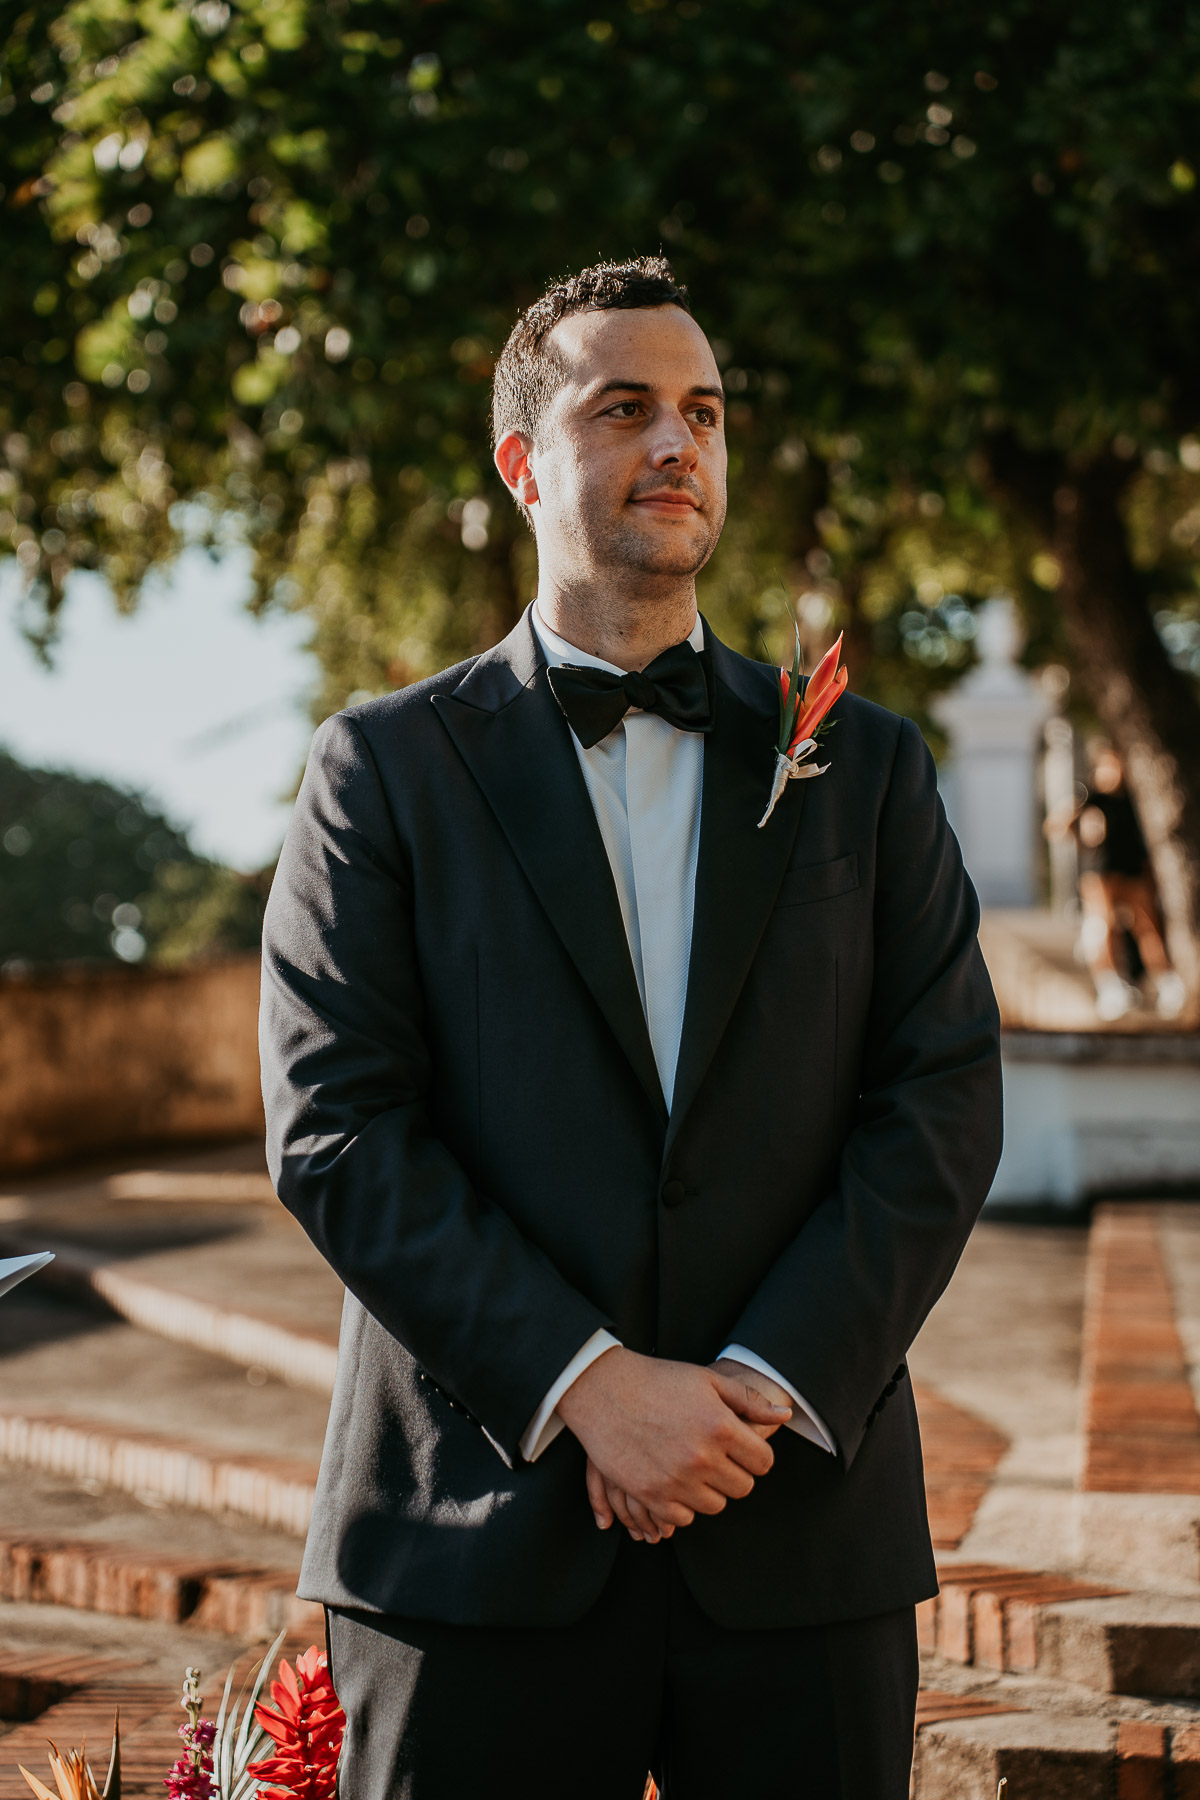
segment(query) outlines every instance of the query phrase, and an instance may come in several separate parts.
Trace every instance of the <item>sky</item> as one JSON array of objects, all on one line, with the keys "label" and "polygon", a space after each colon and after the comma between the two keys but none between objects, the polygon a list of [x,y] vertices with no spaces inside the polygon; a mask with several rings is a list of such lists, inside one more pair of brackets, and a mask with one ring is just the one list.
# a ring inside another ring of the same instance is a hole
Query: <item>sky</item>
[{"label": "sky", "polygon": [[304,647],[309,628],[303,619],[283,614],[255,620],[244,608],[250,588],[245,554],[234,549],[215,565],[202,550],[187,550],[173,569],[149,585],[134,615],[119,615],[100,577],[81,573],[70,586],[52,669],[45,671],[19,631],[20,587],[13,564],[0,565],[0,745],[27,763],[99,776],[145,793],[201,853],[247,871],[261,867],[277,853],[312,732],[305,701],[315,678],[315,663]]}]

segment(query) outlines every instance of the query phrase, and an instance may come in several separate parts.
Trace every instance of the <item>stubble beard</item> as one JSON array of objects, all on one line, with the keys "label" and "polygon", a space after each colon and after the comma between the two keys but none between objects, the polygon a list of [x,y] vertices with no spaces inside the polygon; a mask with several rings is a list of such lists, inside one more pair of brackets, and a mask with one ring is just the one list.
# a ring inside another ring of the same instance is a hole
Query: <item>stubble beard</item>
[{"label": "stubble beard", "polygon": [[655,586],[692,580],[711,558],[724,524],[724,507],[718,518],[706,511],[694,515],[703,527],[702,533],[677,534],[675,527],[656,531],[648,518],[645,525],[627,513],[597,518],[582,510],[572,522],[569,537],[579,566],[590,568],[596,577],[643,578]]}]

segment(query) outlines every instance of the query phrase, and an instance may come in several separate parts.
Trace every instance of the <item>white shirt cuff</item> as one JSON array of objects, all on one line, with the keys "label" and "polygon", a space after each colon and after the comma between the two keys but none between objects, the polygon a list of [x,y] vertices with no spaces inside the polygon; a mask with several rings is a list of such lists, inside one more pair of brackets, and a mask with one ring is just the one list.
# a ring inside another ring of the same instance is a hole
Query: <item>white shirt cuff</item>
[{"label": "white shirt cuff", "polygon": [[794,1401],[797,1409],[788,1422],[787,1428],[794,1431],[831,1455],[837,1455],[835,1442],[827,1426],[816,1411],[781,1374],[763,1359],[743,1346],[734,1344],[721,1351],[721,1357],[737,1361],[767,1377],[784,1389]]},{"label": "white shirt cuff", "polygon": [[592,1335],[574,1356],[544,1397],[537,1411],[519,1442],[519,1447],[524,1460],[535,1462],[564,1427],[564,1422],[556,1412],[558,1402],[568,1389],[589,1366],[608,1350],[620,1346],[620,1341],[604,1328]]}]

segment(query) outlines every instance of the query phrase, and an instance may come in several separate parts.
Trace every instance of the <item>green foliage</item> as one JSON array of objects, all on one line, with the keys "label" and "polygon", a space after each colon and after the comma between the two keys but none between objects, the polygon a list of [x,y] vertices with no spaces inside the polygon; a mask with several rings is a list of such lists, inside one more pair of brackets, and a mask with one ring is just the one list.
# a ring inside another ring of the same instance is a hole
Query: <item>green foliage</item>
[{"label": "green foliage", "polygon": [[178,832],[138,794],[98,779],[26,766],[0,750],[0,966],[97,959],[136,962],[148,954],[157,959],[178,960],[192,954],[256,948],[259,941],[267,878],[245,877],[197,856]]},{"label": "green foliage", "polygon": [[166,862],[155,871],[153,883],[142,902],[143,928],[156,962],[179,962],[198,956],[257,949],[261,941],[263,913],[270,884],[270,870],[251,876],[197,857],[189,861]]},{"label": "green foliage", "polygon": [[933,1],[784,6],[749,0],[623,0],[595,20],[560,0],[460,0],[453,8],[399,0],[63,0],[23,11],[9,28],[0,175],[5,190],[0,531],[54,611],[71,567],[103,565],[124,601],[187,529],[238,512],[257,554],[258,601],[306,608],[327,678],[322,707],[416,676],[495,637],[532,590],[530,545],[487,463],[487,375],[517,308],[563,267],[665,244],[714,338],[730,395],[732,526],[706,583],[705,606],[743,648],[787,643],[778,575],[802,601],[814,643],[843,623],[853,684],[913,713],[970,655],[969,603],[1002,585],[1023,597],[1040,655],[1060,654],[1052,568],[1030,522],[1001,516],[987,483],[987,448],[1001,436],[1083,460],[1107,446],[1143,464],[1162,529],[1146,528],[1148,586],[1167,622],[1194,616],[1197,534],[1175,529],[1198,505],[1200,354],[1190,308],[1200,235],[1200,12],[1154,0],[1113,11],[1048,0],[1003,0],[986,13]]}]

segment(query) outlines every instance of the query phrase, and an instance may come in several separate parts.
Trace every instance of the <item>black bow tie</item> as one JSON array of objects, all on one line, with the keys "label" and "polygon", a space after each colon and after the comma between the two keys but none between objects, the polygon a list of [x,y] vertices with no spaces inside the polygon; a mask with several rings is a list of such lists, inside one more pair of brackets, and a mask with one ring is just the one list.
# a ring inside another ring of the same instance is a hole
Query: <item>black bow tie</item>
[{"label": "black bow tie", "polygon": [[556,700],[581,745],[589,749],[613,731],[632,707],[657,714],[679,729],[702,733],[710,732],[714,723],[714,687],[708,650],[697,652],[686,641],[663,652],[643,670],[621,674],[568,664],[546,670]]}]

